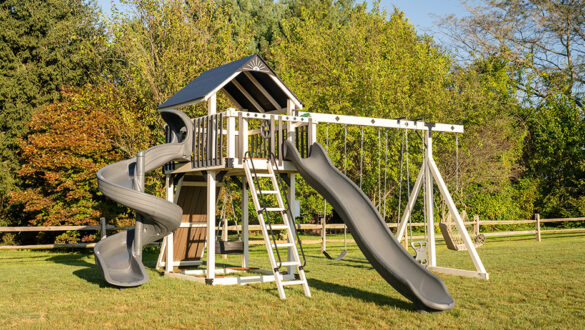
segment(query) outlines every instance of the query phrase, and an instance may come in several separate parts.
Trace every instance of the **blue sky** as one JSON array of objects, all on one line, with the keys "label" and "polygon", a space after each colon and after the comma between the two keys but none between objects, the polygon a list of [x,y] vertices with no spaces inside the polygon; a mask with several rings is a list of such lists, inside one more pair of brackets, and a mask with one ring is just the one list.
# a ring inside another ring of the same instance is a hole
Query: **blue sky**
[{"label": "blue sky", "polygon": [[[438,39],[442,39],[437,30],[435,23],[440,17],[452,14],[459,16],[464,16],[466,11],[460,0],[381,0],[381,5],[391,11],[395,5],[404,12],[419,33],[426,33],[433,36]],[[98,5],[102,7],[104,14],[110,14],[111,0],[98,0]],[[118,4],[118,0],[112,0]]]},{"label": "blue sky", "polygon": [[466,15],[466,11],[460,0],[382,0],[381,5],[391,11],[394,5],[404,12],[406,16],[416,28],[419,33],[423,32],[435,36],[437,29],[435,23],[441,17],[453,14],[456,16],[461,17]]}]

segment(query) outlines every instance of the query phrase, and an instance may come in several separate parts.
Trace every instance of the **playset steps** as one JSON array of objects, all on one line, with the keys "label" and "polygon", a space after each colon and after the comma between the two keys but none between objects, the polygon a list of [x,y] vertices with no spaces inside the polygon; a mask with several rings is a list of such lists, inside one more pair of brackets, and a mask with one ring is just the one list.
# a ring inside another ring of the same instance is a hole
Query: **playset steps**
[{"label": "playset steps", "polygon": [[[267,162],[268,173],[257,173],[250,158],[246,158],[243,165],[253,201],[254,206],[257,211],[258,217],[269,258],[280,298],[285,300],[286,296],[283,287],[291,285],[302,285],[305,295],[309,297],[311,296],[304,270],[295,241],[295,237],[292,229],[288,210],[285,207],[280,191],[276,176],[270,158]],[[296,266],[299,277],[299,280],[294,280],[284,281],[280,273],[279,267],[291,267]],[[273,230],[286,230],[287,239],[285,243],[277,243]],[[276,197],[277,207],[267,207],[264,194],[269,194]],[[282,262],[279,247],[284,247],[288,248],[288,255],[290,260]],[[263,190],[260,186],[260,177],[265,178],[270,178],[270,183],[263,182],[264,185],[270,185],[273,187]],[[270,215],[277,213],[282,219],[283,224],[271,224],[275,217]]]}]

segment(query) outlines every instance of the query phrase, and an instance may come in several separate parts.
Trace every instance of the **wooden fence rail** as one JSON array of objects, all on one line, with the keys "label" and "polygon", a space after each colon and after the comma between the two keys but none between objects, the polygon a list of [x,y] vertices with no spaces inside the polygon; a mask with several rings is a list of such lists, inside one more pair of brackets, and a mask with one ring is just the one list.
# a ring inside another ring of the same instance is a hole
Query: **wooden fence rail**
[{"label": "wooden fence rail", "polygon": [[[585,217],[569,218],[560,218],[542,219],[536,213],[533,220],[479,220],[479,216],[474,216],[474,221],[468,221],[463,223],[467,226],[472,226],[474,235],[479,235],[481,226],[512,225],[519,225],[534,224],[535,230],[495,232],[481,232],[487,237],[503,236],[526,235],[535,235],[537,241],[541,241],[542,233],[566,233],[585,232],[585,228],[551,229],[545,230],[541,229],[542,224],[547,223],[572,222],[585,222]],[[52,226],[38,227],[34,226],[14,227],[0,227],[0,233],[5,232],[37,232],[72,231],[93,231],[100,232],[102,240],[106,235],[107,230],[126,230],[134,227],[115,227],[111,225],[106,225],[105,219],[101,217],[99,226]],[[73,244],[52,244],[24,245],[16,246],[12,245],[0,246],[0,250],[25,249],[44,249],[67,248],[93,248],[96,243],[77,243]],[[311,230],[322,231],[324,227],[320,224],[301,224],[296,227],[302,230]],[[325,230],[332,229],[344,229],[344,224],[325,224]],[[248,228],[250,232],[262,231],[260,225],[249,225]],[[230,225],[227,230],[241,230],[241,225]],[[397,223],[388,223],[388,228],[397,228]],[[410,226],[417,227],[423,227],[424,223],[414,223]],[[311,241],[305,243],[316,243]],[[438,222],[434,225],[438,226]]]}]

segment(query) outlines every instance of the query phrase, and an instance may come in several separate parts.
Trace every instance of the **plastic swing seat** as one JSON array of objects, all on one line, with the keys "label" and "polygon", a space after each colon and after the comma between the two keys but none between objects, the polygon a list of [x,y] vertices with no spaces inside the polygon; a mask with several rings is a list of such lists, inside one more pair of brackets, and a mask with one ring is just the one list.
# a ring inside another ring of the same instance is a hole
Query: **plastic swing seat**
[{"label": "plastic swing seat", "polygon": [[347,254],[347,250],[343,250],[338,256],[334,258],[325,250],[322,251],[325,256],[326,257],[331,260],[339,260],[343,259],[346,255]]},{"label": "plastic swing seat", "polygon": [[243,254],[244,249],[244,245],[243,241],[216,241],[215,248],[216,253],[219,254],[233,255],[234,254]]},{"label": "plastic swing seat", "polygon": [[[241,239],[240,234],[238,230],[238,240],[234,240],[230,241],[228,240],[224,241],[219,239],[219,228],[216,232],[216,237],[215,250],[216,254],[229,255],[244,254],[244,243]],[[228,203],[228,194],[230,195],[229,200],[229,205],[231,208],[234,215],[235,213],[234,207],[233,205],[233,201],[231,197],[231,193],[229,188],[229,184],[226,179],[224,185],[226,190],[221,211],[220,222],[221,224],[223,221],[226,226],[228,222],[226,215],[225,208]]]}]

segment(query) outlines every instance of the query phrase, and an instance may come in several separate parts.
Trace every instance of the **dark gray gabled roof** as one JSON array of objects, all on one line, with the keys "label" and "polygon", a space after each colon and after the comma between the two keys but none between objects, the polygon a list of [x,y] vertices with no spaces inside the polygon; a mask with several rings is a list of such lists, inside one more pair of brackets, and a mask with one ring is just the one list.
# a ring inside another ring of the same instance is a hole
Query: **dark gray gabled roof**
[{"label": "dark gray gabled roof", "polygon": [[210,96],[222,90],[234,104],[238,108],[253,112],[267,112],[286,108],[288,99],[292,100],[298,109],[302,108],[302,104],[266,63],[257,55],[252,55],[207,71],[202,74],[159,106],[158,109],[175,108],[207,100]]}]

